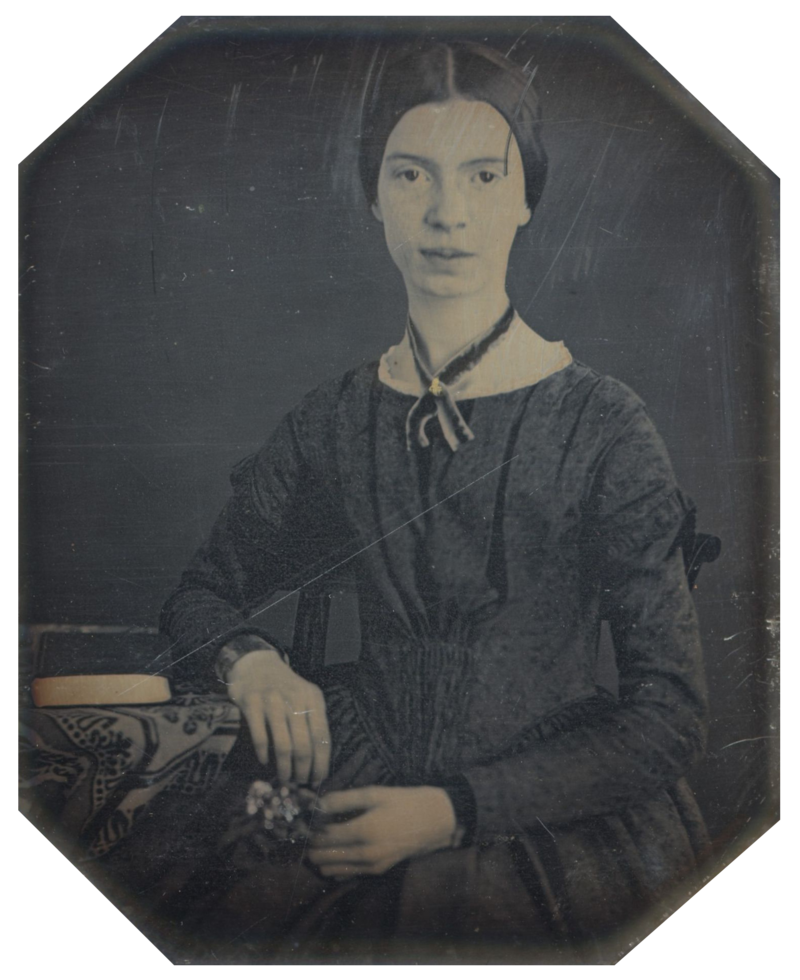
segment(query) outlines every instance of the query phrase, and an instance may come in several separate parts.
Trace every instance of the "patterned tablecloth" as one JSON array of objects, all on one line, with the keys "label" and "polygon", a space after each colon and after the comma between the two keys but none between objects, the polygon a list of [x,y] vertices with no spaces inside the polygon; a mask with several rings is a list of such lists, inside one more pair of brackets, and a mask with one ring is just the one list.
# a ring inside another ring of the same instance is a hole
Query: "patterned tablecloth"
[{"label": "patterned tablecloth", "polygon": [[20,798],[22,811],[41,827],[57,827],[60,838],[79,844],[83,853],[96,858],[109,852],[128,835],[159,794],[202,794],[217,776],[239,733],[240,717],[237,707],[220,695],[185,695],[160,705],[23,709],[21,716]]}]

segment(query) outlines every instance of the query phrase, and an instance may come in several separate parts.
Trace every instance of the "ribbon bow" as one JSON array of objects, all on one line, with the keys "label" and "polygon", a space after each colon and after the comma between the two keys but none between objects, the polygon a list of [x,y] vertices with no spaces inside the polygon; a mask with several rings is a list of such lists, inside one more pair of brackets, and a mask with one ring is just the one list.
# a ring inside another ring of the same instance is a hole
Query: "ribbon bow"
[{"label": "ribbon bow", "polygon": [[436,375],[432,375],[423,364],[419,352],[418,330],[409,316],[407,330],[415,367],[425,391],[412,407],[406,419],[406,448],[411,451],[415,437],[420,446],[429,447],[430,441],[425,430],[427,424],[434,416],[438,416],[441,432],[453,452],[457,451],[459,446],[474,439],[474,434],[460,412],[450,387],[479,362],[493,344],[509,329],[514,317],[514,309],[511,305],[503,315],[481,338],[472,342],[463,350],[454,356]]}]

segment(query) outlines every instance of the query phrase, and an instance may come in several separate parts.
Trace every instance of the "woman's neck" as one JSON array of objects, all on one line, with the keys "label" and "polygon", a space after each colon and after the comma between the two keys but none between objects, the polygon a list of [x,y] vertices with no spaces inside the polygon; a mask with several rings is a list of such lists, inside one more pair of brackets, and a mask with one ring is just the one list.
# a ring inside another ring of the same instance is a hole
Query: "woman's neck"
[{"label": "woman's neck", "polygon": [[432,373],[436,373],[450,360],[470,343],[484,334],[503,316],[510,304],[507,294],[503,291],[495,291],[490,296],[438,297],[409,295],[409,313],[422,343],[421,353]]}]

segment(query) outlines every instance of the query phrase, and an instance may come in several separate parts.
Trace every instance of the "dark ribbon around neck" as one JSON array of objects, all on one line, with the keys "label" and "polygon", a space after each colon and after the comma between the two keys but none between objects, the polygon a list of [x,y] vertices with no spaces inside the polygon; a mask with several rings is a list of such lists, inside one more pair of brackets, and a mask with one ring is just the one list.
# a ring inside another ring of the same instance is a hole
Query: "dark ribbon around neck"
[{"label": "dark ribbon around neck", "polygon": [[409,316],[407,330],[415,367],[425,391],[412,407],[406,419],[406,446],[411,451],[415,441],[422,447],[429,447],[430,441],[425,430],[427,424],[434,416],[438,417],[443,436],[453,451],[457,451],[459,446],[474,439],[474,434],[462,416],[450,388],[467,372],[476,366],[486,353],[508,330],[514,318],[514,308],[510,306],[489,331],[451,359],[435,376],[424,365],[419,353],[419,338],[416,326]]}]

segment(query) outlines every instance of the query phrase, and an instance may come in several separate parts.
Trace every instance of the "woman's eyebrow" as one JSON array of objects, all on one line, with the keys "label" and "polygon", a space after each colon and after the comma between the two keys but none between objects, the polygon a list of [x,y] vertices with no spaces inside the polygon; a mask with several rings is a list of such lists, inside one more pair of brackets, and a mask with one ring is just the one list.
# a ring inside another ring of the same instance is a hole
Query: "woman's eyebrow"
[{"label": "woman's eyebrow", "polygon": [[424,157],[407,153],[395,152],[386,157],[387,162],[402,160],[409,161],[430,169],[438,169],[436,162]]},{"label": "woman's eyebrow", "polygon": [[468,168],[480,165],[504,164],[504,158],[500,157],[482,157],[463,162],[458,166],[461,168]]},{"label": "woman's eyebrow", "polygon": [[[425,157],[410,153],[396,152],[386,156],[386,162],[406,161],[411,162],[430,170],[435,170],[439,169],[439,165],[435,161]],[[466,169],[482,165],[502,165],[506,162],[503,157],[486,156],[465,161],[458,164],[458,169]]]}]

